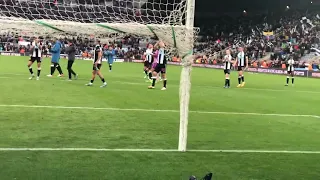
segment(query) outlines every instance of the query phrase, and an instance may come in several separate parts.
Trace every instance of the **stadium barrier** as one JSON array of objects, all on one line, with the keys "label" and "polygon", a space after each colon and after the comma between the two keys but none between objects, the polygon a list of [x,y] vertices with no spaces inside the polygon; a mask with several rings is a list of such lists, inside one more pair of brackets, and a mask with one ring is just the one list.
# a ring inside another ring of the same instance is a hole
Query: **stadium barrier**
[{"label": "stadium barrier", "polygon": [[[258,73],[272,74],[287,75],[287,70],[285,69],[267,68],[260,68],[250,67],[245,71],[249,72]],[[312,78],[320,78],[320,72],[318,71],[301,70],[297,70],[294,72],[295,76],[305,77]],[[196,67],[207,68],[218,69],[222,69],[224,68],[223,65],[219,65],[201,64],[194,64],[191,66]],[[180,65],[180,63],[178,62],[168,62],[168,64],[173,65]],[[132,62],[138,63],[142,63],[144,61],[142,60],[132,60]]]},{"label": "stadium barrier", "polygon": [[[272,74],[287,75],[287,71],[285,69],[265,68],[260,68],[250,67],[246,70],[249,72],[258,73]],[[320,78],[320,72],[318,71],[301,70],[297,70],[293,73],[295,73],[295,76],[313,78]],[[221,65],[200,64],[199,64],[194,64],[191,66],[195,67],[206,68],[219,69],[223,69],[223,66]],[[0,55],[9,56],[29,56],[29,53],[19,54],[21,53],[7,52],[0,52]],[[144,61],[142,60],[136,60],[119,58],[115,58],[115,61],[113,62],[126,62],[141,63]],[[81,60],[93,60],[88,58],[83,58],[79,55],[78,54],[77,58]],[[173,65],[180,65],[180,63],[178,62],[168,62],[168,64]],[[67,54],[61,54],[61,57],[67,57]]]},{"label": "stadium barrier", "polygon": [[[10,52],[6,52],[2,51],[4,52],[0,52],[0,55],[7,56],[30,56],[30,53],[26,52],[27,53],[20,53]],[[90,58],[92,59],[88,58],[84,58],[80,55],[76,55],[76,58],[82,60],[88,60],[92,61],[94,59]],[[125,59],[121,58],[116,58],[115,57],[114,62],[125,62]],[[65,54],[61,54],[60,56],[61,58],[65,58],[69,55]],[[51,54],[46,55],[49,57],[51,57]]]}]

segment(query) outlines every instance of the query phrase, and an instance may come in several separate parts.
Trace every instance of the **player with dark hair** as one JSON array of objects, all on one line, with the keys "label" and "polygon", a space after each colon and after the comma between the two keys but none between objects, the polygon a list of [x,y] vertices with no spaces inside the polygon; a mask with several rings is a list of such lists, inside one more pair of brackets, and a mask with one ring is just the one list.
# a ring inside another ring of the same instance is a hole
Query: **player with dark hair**
[{"label": "player with dark hair", "polygon": [[32,54],[27,66],[28,66],[30,74],[31,74],[30,80],[34,78],[35,76],[33,72],[32,66],[35,61],[37,61],[37,76],[36,80],[39,80],[40,75],[41,71],[41,67],[42,53],[41,45],[39,41],[39,39],[35,39],[31,44]]},{"label": "player with dark hair", "polygon": [[287,74],[286,85],[284,86],[288,86],[289,82],[290,75],[291,77],[292,87],[294,84],[294,61],[292,56],[288,61],[287,63],[288,69],[287,67],[287,72],[288,76]]},{"label": "player with dark hair", "polygon": [[152,74],[153,74],[152,79],[152,85],[147,88],[152,89],[156,88],[155,87],[156,80],[159,73],[161,72],[161,74],[163,81],[163,86],[161,90],[166,90],[167,86],[166,71],[166,67],[168,58],[165,49],[165,45],[163,41],[159,41],[155,46],[159,46],[158,54],[157,57],[158,61]]},{"label": "player with dark hair", "polygon": [[226,50],[226,55],[225,55],[223,60],[224,64],[224,68],[225,80],[225,84],[224,88],[230,88],[230,72],[232,64],[232,59],[231,52],[230,50]]},{"label": "player with dark hair", "polygon": [[107,86],[107,83],[104,78],[101,72],[102,61],[103,51],[102,47],[99,40],[98,42],[97,40],[97,45],[95,46],[94,53],[94,61],[92,74],[92,78],[88,84],[85,85],[88,86],[92,86],[95,79],[96,75],[98,75],[103,83],[100,87],[102,88]]},{"label": "player with dark hair", "polygon": [[73,70],[72,67],[74,63],[75,59],[76,49],[74,44],[70,41],[68,43],[69,46],[65,49],[65,51],[68,55],[68,63],[67,67],[68,73],[68,80],[71,81],[72,79],[72,75],[73,75],[75,80],[76,78],[77,80],[78,76]]},{"label": "player with dark hair", "polygon": [[247,69],[248,67],[248,57],[245,53],[243,47],[239,47],[238,49],[239,51],[237,55],[235,64],[233,65],[237,66],[238,74],[238,86],[236,87],[244,87],[245,83],[245,81],[243,71]]}]

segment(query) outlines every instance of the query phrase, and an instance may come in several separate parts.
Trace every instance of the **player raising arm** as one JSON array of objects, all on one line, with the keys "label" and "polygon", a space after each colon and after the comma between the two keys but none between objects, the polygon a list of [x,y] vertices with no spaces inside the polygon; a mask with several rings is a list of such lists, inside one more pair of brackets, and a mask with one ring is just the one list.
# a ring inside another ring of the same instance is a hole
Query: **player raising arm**
[{"label": "player raising arm", "polygon": [[159,45],[158,56],[158,62],[152,74],[153,74],[152,79],[152,85],[147,88],[152,89],[156,88],[155,87],[156,80],[159,73],[161,72],[161,74],[163,81],[163,88],[160,90],[166,90],[167,83],[166,74],[166,67],[168,58],[165,50],[165,46],[164,42],[160,41],[157,44]]},{"label": "player raising arm", "polygon": [[245,84],[244,76],[243,71],[248,68],[248,57],[244,52],[244,51],[243,47],[240,47],[238,48],[239,52],[237,55],[235,64],[233,65],[237,66],[238,74],[238,86],[236,87],[243,87]]},{"label": "player raising arm", "polygon": [[292,56],[288,61],[287,64],[288,65],[287,72],[288,76],[287,74],[286,85],[284,86],[288,86],[289,82],[290,75],[291,77],[292,85],[294,85],[294,61]]},{"label": "player raising arm", "polygon": [[37,61],[37,78],[35,79],[39,80],[40,75],[41,71],[41,64],[42,56],[41,45],[39,41],[39,39],[35,39],[32,43],[31,46],[32,52],[31,57],[29,61],[27,66],[28,66],[30,74],[31,74],[30,80],[34,78],[35,77],[33,71],[32,66],[35,61]]},{"label": "player raising arm", "polygon": [[225,80],[225,84],[224,88],[230,88],[230,71],[232,63],[232,58],[230,50],[226,50],[226,55],[225,55],[223,60],[224,64],[224,68]]},{"label": "player raising arm", "polygon": [[103,83],[100,87],[102,88],[107,86],[107,82],[105,82],[105,80],[101,72],[102,60],[102,48],[100,44],[100,41],[97,41],[97,44],[94,50],[94,61],[92,74],[92,78],[88,84],[85,85],[88,86],[92,86],[96,76],[98,73],[98,75]]}]

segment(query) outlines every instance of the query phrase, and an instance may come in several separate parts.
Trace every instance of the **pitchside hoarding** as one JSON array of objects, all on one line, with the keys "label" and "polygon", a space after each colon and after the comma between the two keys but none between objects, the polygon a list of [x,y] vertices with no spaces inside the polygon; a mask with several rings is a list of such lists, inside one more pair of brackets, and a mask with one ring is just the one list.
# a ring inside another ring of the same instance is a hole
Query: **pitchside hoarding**
[{"label": "pitchside hoarding", "polygon": [[[288,72],[284,69],[263,68],[256,68],[250,67],[246,70],[249,72],[261,73],[272,74],[286,75],[287,73]],[[295,76],[305,77],[320,78],[320,72],[316,71],[301,70],[297,70],[293,73],[295,73]],[[223,66],[221,65],[200,64],[199,64],[194,64],[191,66],[195,67],[206,68],[219,69],[223,69]],[[135,60],[127,59],[117,58],[116,57],[115,62],[128,62],[141,63],[144,61],[142,60]],[[9,56],[28,56],[28,54],[22,54],[10,52],[0,52],[0,55]],[[180,63],[178,62],[168,62],[168,64],[173,65],[180,65]],[[63,57],[68,56],[63,54],[60,56]],[[91,59],[82,59],[85,60],[93,60]]]},{"label": "pitchside hoarding", "polygon": [[[287,73],[286,69],[282,69],[266,68],[259,68],[249,67],[247,70],[247,72],[259,73],[272,74],[287,75]],[[294,72],[295,76],[306,77],[320,78],[320,72],[316,71],[298,70]],[[196,67],[206,68],[219,69],[223,69],[223,66],[221,65],[200,64],[199,64],[194,64],[191,66]],[[176,62],[170,62],[167,64],[176,65],[180,65],[180,63]],[[143,60],[142,60],[134,60],[131,62],[138,62],[136,63],[143,62]]]}]

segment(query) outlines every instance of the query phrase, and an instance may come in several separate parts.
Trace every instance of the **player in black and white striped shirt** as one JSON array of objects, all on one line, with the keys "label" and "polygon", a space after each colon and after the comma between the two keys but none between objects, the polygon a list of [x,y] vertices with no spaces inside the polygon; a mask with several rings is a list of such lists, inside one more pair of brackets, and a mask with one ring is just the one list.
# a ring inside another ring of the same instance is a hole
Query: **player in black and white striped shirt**
[{"label": "player in black and white striped shirt", "polygon": [[230,50],[226,50],[226,55],[225,55],[223,60],[224,64],[224,68],[225,80],[225,84],[224,88],[230,88],[230,72],[232,64],[232,58]]},{"label": "player in black and white striped shirt", "polygon": [[149,43],[148,48],[145,53],[144,69],[145,74],[145,78],[149,78],[150,81],[152,78],[152,71],[151,73],[152,65],[154,60],[153,53],[153,46],[154,45],[150,44]]},{"label": "player in black and white striped shirt", "polygon": [[39,80],[39,78],[41,71],[41,67],[42,53],[41,42],[40,44],[39,39],[35,39],[31,44],[31,48],[32,52],[31,53],[31,57],[29,61],[27,66],[28,66],[30,74],[31,74],[30,80],[34,78],[35,76],[33,72],[32,65],[36,60],[37,62],[37,78],[35,79]]},{"label": "player in black and white striped shirt", "polygon": [[97,45],[95,46],[94,53],[94,59],[93,66],[92,77],[90,81],[86,86],[92,86],[95,79],[96,75],[98,75],[103,83],[100,87],[102,88],[107,86],[107,83],[104,78],[101,72],[102,62],[102,58],[103,52],[102,47],[99,40],[98,42],[97,40]]},{"label": "player in black and white striped shirt", "polygon": [[292,56],[288,61],[287,64],[288,68],[287,66],[287,72],[288,76],[287,74],[286,85],[284,86],[288,86],[289,82],[289,79],[291,75],[292,87],[294,84],[294,61]]},{"label": "player in black and white striped shirt", "polygon": [[244,76],[243,71],[248,68],[248,57],[245,53],[243,47],[239,47],[239,53],[237,55],[236,59],[235,66],[237,66],[238,74],[238,83],[239,83],[237,87],[243,87],[245,84]]}]

